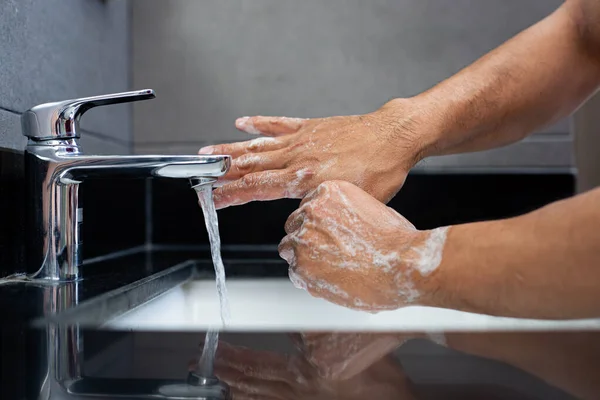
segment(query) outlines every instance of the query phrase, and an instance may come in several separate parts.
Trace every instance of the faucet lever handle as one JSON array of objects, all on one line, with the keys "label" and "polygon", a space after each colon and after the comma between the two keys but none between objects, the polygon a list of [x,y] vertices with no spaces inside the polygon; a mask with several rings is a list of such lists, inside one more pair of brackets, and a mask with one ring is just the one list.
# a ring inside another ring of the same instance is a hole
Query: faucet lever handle
[{"label": "faucet lever handle", "polygon": [[85,112],[94,107],[115,104],[145,100],[155,98],[155,92],[151,89],[145,89],[134,91],[126,92],[76,99],[68,100],[38,105],[26,111],[22,117],[22,123],[23,135],[31,139],[38,141],[62,139],[71,139],[80,137],[79,128],[79,119]]}]

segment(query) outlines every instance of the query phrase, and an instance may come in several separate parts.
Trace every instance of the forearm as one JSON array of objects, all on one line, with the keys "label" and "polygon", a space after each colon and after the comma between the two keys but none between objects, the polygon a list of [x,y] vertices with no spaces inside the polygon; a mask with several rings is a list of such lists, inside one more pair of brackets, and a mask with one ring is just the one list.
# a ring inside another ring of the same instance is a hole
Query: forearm
[{"label": "forearm", "polygon": [[[399,124],[402,131],[410,130],[415,132],[415,149],[418,153],[417,161],[425,157],[489,149],[518,141],[536,129],[554,122],[570,114],[595,91],[600,83],[600,63],[595,50],[597,44],[595,31],[588,27],[589,23],[580,15],[584,12],[599,14],[600,10],[595,1],[587,0],[575,0],[567,2],[553,14],[523,32],[463,70],[429,90],[409,100],[414,110]],[[582,3],[595,3],[583,12]]]},{"label": "forearm", "polygon": [[443,250],[441,263],[432,276],[426,281],[436,298],[432,300],[438,306],[493,315],[552,319],[600,317],[600,246],[597,233],[600,228],[600,188],[569,199],[557,202],[525,215],[505,220],[458,225],[450,228]]}]

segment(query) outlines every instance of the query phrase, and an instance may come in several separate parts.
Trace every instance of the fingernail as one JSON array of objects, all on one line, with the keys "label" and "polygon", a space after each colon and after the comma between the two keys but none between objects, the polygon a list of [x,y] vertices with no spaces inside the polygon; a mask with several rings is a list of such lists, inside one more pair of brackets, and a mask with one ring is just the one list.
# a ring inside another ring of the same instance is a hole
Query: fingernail
[{"label": "fingernail", "polygon": [[256,128],[252,122],[252,121],[249,116],[245,116],[236,120],[236,127],[241,130],[242,130],[247,133],[252,134],[261,134],[261,132],[257,129]]},{"label": "fingernail", "polygon": [[246,116],[244,117],[238,118],[235,123],[236,127],[240,129],[244,129],[246,124],[248,121],[250,117]]},{"label": "fingernail", "polygon": [[214,147],[212,146],[206,146],[202,148],[198,151],[198,154],[212,154],[214,151]]},{"label": "fingernail", "polygon": [[227,205],[223,203],[221,196],[218,193],[218,191],[213,191],[213,200],[215,208],[215,210],[219,210],[227,207]]}]

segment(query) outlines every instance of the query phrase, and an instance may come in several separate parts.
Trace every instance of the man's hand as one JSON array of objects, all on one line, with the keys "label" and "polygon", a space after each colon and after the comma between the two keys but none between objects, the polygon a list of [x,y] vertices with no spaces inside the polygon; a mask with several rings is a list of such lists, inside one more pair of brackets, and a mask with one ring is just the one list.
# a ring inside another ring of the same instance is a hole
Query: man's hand
[{"label": "man's hand", "polygon": [[599,88],[600,82],[600,30],[597,23],[600,19],[600,2],[596,0],[567,0],[558,10],[453,76],[421,94],[405,99],[392,100],[379,110],[366,115],[312,119],[269,117],[247,117],[237,120],[237,128],[246,132],[268,136],[247,142],[212,146],[199,150],[203,154],[230,154],[234,159],[232,169],[215,193],[216,208],[246,203],[255,200],[270,200],[282,198],[301,198],[326,180],[343,180],[355,184],[382,202],[387,202],[402,186],[408,170],[424,157],[487,150],[515,142],[540,128],[566,117]]},{"label": "man's hand", "polygon": [[273,117],[245,117],[236,121],[237,128],[251,134],[261,134],[267,136],[245,142],[209,146],[200,150],[199,154],[227,154],[233,157],[232,167],[228,174],[221,179],[222,186],[214,190],[214,199],[217,209],[258,200],[272,200],[282,198],[301,198],[326,180],[343,180],[354,183],[382,202],[388,202],[402,186],[408,172],[418,160],[418,148],[415,142],[417,123],[410,120],[412,109],[408,100],[394,100],[375,112],[361,116],[350,116],[308,119]]},{"label": "man's hand", "polygon": [[419,231],[406,219],[359,188],[349,183],[340,181],[330,181],[322,184],[304,199],[299,209],[290,215],[285,226],[287,234],[279,246],[280,255],[290,264],[289,275],[293,283],[313,295],[346,307],[373,312],[396,309],[409,304],[429,304],[428,293],[434,293],[434,272],[440,263],[447,229],[442,227],[432,231]]}]

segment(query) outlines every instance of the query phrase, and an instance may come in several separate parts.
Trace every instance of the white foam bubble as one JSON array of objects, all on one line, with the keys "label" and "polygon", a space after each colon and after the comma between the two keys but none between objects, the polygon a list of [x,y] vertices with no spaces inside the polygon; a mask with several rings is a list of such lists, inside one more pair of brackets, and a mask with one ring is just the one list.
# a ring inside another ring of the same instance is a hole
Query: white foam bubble
[{"label": "white foam bubble", "polygon": [[253,165],[257,165],[262,163],[264,161],[264,157],[256,154],[248,154],[250,155],[245,155],[238,158],[233,161],[235,166],[238,168],[242,169],[247,168]]},{"label": "white foam bubble", "polygon": [[308,168],[301,168],[294,173],[295,178],[287,183],[286,188],[284,192],[284,196],[288,198],[300,198],[305,192],[305,184],[307,179],[312,175]]},{"label": "white foam bubble", "polygon": [[414,249],[420,256],[413,265],[423,276],[427,276],[437,269],[441,263],[443,250],[445,243],[449,227],[440,227],[431,231],[430,235],[422,246]]},{"label": "white foam bubble", "polygon": [[249,142],[247,148],[250,150],[259,150],[263,149],[266,145],[276,142],[277,142],[277,138],[267,137],[261,137],[252,140]]},{"label": "white foam bubble", "polygon": [[294,286],[294,287],[299,288],[297,289],[307,290],[307,285],[305,281],[296,273],[295,273],[293,269],[290,268],[288,272],[288,273],[290,280]]},{"label": "white foam bubble", "polygon": [[247,116],[243,117],[238,120],[238,127],[242,129],[245,132],[251,134],[261,134],[262,132],[257,129],[254,124],[251,118]]}]

